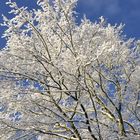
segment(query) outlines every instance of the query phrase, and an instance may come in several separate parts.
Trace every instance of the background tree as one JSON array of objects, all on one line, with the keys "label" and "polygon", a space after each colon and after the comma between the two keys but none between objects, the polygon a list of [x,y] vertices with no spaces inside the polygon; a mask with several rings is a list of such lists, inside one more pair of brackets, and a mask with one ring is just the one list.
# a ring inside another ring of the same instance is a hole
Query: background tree
[{"label": "background tree", "polygon": [[0,51],[0,139],[4,140],[9,139],[33,139],[33,136],[42,140],[50,139],[55,140],[61,139],[76,140],[90,139],[97,140],[133,139],[138,140],[140,137],[140,57],[139,42],[132,39],[127,40],[122,34],[122,25],[116,26],[108,25],[102,17],[99,22],[93,23],[84,17],[79,26],[75,21],[74,15],[76,14],[74,10],[77,0],[55,0],[50,4],[48,0],[38,0],[39,9],[30,11],[23,7],[19,8],[15,3],[10,1],[7,3],[12,8],[11,13],[15,15],[11,20],[3,16],[4,23],[2,24],[8,28],[3,35],[7,41],[6,47]]}]

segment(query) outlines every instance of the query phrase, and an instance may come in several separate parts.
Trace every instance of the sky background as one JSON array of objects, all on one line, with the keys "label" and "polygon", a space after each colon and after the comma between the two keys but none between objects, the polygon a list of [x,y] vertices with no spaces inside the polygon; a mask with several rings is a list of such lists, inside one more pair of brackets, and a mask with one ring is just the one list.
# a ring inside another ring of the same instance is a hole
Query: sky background
[{"label": "sky background", "polygon": [[[80,22],[80,20],[83,16],[85,14],[87,18],[94,22],[94,21],[98,20],[99,17],[102,16],[110,23],[113,25],[117,23],[118,24],[122,23],[125,24],[124,31],[123,35],[124,34],[125,34],[127,38],[133,38],[140,39],[140,0],[79,0],[77,6],[76,10],[78,13],[78,22]],[[15,1],[20,6],[24,6],[22,5],[29,7],[29,9],[36,8],[36,1],[38,0],[12,0]],[[9,7],[4,3],[8,1],[9,0],[0,0],[0,24],[2,21],[2,17],[1,15],[3,14],[9,17],[8,11],[10,11]],[[0,38],[0,48],[4,47],[5,45],[5,40]],[[3,31],[4,33],[5,28],[1,27],[0,28],[0,36],[2,36]]]}]

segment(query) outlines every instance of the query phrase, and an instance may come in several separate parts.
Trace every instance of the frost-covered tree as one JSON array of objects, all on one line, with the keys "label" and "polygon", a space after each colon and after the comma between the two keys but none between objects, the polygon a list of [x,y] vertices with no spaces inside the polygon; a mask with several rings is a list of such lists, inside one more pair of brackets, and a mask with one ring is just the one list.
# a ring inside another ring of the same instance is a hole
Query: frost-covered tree
[{"label": "frost-covered tree", "polygon": [[23,7],[18,7],[15,3],[10,1],[7,3],[12,8],[11,13],[15,15],[11,20],[3,16],[3,26],[7,27],[3,36],[6,40],[6,47],[0,51],[0,140],[27,140],[36,138],[42,140],[100,140],[132,140],[130,139],[139,140],[140,136],[140,47],[139,42],[132,39],[127,39],[122,34],[122,25],[117,25],[113,26],[109,24],[101,17],[98,22],[93,23],[85,17],[82,19],[80,24],[77,24],[75,18],[76,13],[74,10],[77,0],[56,0],[49,2],[49,0],[38,0],[37,3],[40,8],[31,10]]}]

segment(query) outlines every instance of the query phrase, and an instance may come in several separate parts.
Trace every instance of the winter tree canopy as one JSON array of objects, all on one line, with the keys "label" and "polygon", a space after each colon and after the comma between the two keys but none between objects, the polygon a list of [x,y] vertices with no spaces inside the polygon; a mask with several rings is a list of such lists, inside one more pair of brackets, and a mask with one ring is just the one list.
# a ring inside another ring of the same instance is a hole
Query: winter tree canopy
[{"label": "winter tree canopy", "polygon": [[76,16],[75,7],[78,0],[53,0],[50,4],[49,0],[38,0],[37,3],[40,8],[31,10],[25,7],[20,7],[14,2],[10,1],[6,3],[12,8],[11,13],[15,16],[9,19],[3,15],[3,26],[7,27],[3,35],[6,40],[6,46],[0,52],[0,140],[27,140],[31,139],[50,140],[134,140],[139,140],[140,136],[140,46],[140,42],[133,39],[126,39],[122,32],[123,25],[111,25],[106,22],[103,17],[100,17],[98,22],[92,22],[85,17],[82,19],[80,24],[76,23]]}]

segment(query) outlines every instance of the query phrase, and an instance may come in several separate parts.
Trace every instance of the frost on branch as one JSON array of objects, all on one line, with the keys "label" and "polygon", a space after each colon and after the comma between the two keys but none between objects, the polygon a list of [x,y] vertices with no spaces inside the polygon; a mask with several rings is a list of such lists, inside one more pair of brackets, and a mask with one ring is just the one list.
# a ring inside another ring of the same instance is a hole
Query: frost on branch
[{"label": "frost on branch", "polygon": [[126,39],[122,34],[123,25],[117,25],[113,26],[107,23],[102,16],[99,21],[94,23],[84,17],[79,25],[75,21],[75,16],[76,12],[74,10],[77,0],[54,0],[53,2],[48,0],[38,0],[39,9],[34,9],[30,11],[23,7],[19,8],[17,4],[10,1],[7,3],[12,9],[10,13],[15,14],[11,20],[3,16],[4,21],[2,25],[7,27],[4,33],[3,37],[7,40],[6,45],[0,52],[0,135],[0,139],[28,139],[35,137],[42,140],[45,139],[59,140],[63,139],[76,140],[90,139],[99,140],[132,139],[138,140],[140,136],[140,74],[140,55],[139,42],[132,39]]}]

